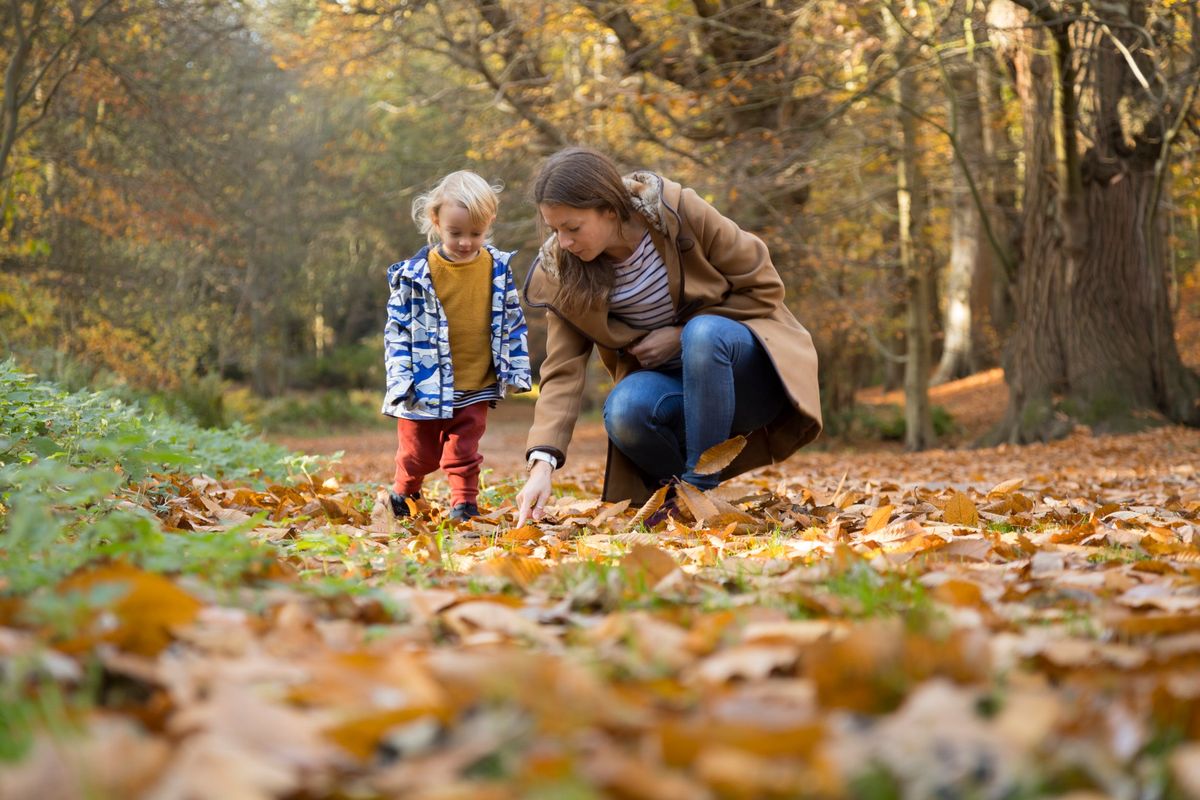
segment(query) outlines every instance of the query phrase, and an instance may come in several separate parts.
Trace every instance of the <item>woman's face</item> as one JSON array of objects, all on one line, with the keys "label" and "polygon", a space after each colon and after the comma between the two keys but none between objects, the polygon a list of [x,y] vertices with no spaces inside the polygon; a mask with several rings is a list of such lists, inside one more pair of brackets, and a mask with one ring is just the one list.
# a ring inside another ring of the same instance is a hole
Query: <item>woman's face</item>
[{"label": "woman's face", "polygon": [[556,204],[539,204],[539,211],[547,226],[557,234],[559,246],[572,253],[585,262],[593,261],[602,253],[611,249],[620,249],[623,243],[616,213],[612,210],[582,209]]}]

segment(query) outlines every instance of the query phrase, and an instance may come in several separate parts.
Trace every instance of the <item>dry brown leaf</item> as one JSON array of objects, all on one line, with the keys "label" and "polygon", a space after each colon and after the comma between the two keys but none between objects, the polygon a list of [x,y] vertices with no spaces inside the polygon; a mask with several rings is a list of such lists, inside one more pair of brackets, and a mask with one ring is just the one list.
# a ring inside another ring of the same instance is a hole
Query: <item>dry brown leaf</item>
[{"label": "dry brown leaf", "polygon": [[1184,594],[1170,584],[1157,582],[1144,584],[1130,589],[1117,598],[1116,602],[1132,608],[1152,607],[1170,613],[1194,611],[1200,608],[1200,595]]},{"label": "dry brown leaf", "polygon": [[870,534],[885,527],[890,520],[894,507],[893,505],[884,505],[876,510],[869,518],[863,531],[864,534]]},{"label": "dry brown leaf", "polygon": [[[798,750],[792,750],[782,757],[765,757],[747,751],[758,742],[748,738],[742,742],[749,747],[723,745],[712,743],[704,745],[696,757],[695,768],[697,775],[716,791],[722,797],[795,797],[813,793],[817,788],[811,772],[795,761],[793,755]],[[768,730],[757,733],[757,741],[772,742],[796,738]]]},{"label": "dry brown leaf", "polygon": [[631,757],[612,745],[605,743],[603,747],[590,753],[582,765],[587,776],[612,796],[633,800],[707,800],[713,796],[704,786],[689,778],[655,763]]},{"label": "dry brown leaf", "polygon": [[739,435],[706,449],[699,457],[693,471],[698,475],[708,475],[717,473],[733,462],[746,446],[747,440],[745,436]]},{"label": "dry brown leaf", "polygon": [[533,582],[547,570],[547,563],[541,560],[510,553],[484,562],[478,567],[484,572],[504,577],[522,589],[528,589]]},{"label": "dry brown leaf", "polygon": [[1172,776],[1185,795],[1192,798],[1200,797],[1200,744],[1194,743],[1188,743],[1182,745],[1170,754],[1169,762]]},{"label": "dry brown leaf", "polygon": [[426,718],[435,719],[437,709],[418,707],[414,706],[400,709],[373,712],[358,716],[326,729],[325,734],[327,738],[352,755],[362,760],[366,760],[375,752],[384,736],[394,728]]},{"label": "dry brown leaf", "polygon": [[118,623],[114,626],[100,614],[92,617],[91,622],[69,640],[58,646],[69,653],[85,650],[100,642],[108,642],[130,652],[148,656],[158,655],[170,642],[172,628],[193,622],[202,607],[202,603],[162,576],[119,563],[90,569],[67,578],[58,585],[59,594],[71,592],[89,593],[99,590],[113,590],[120,594],[108,607]]},{"label": "dry brown leaf", "polygon": [[943,518],[947,523],[976,528],[979,524],[979,513],[973,501],[961,492],[956,492],[947,503],[943,511]]},{"label": "dry brown leaf", "polygon": [[793,672],[799,653],[798,648],[785,644],[745,644],[725,649],[706,658],[696,666],[696,676],[706,684],[722,684],[736,680],[749,681],[761,681],[777,672],[786,673]]},{"label": "dry brown leaf", "polygon": [[202,702],[184,706],[170,719],[169,730],[183,740],[162,780],[146,797],[155,798],[194,797],[267,798],[301,790],[304,785],[304,776],[316,770],[329,769],[339,758],[334,747],[321,738],[319,716],[267,699],[244,677],[240,680],[213,680]]},{"label": "dry brown leaf", "polygon": [[1025,478],[1014,478],[1003,481],[993,487],[988,493],[989,496],[997,496],[1009,494],[1024,486]]},{"label": "dry brown leaf", "polygon": [[521,614],[519,610],[501,603],[489,601],[471,601],[457,605],[442,613],[441,617],[449,627],[465,638],[481,630],[501,634],[516,639],[526,639],[544,646],[551,645],[557,641],[552,633],[539,627],[534,621]]},{"label": "dry brown leaf", "polygon": [[951,579],[937,585],[931,592],[933,599],[950,605],[968,607],[982,607],[986,606],[980,587],[974,582],[958,579]]},{"label": "dry brown leaf", "polygon": [[424,551],[427,556],[429,562],[440,565],[442,562],[442,554],[437,541],[431,534],[425,533],[417,537],[415,544],[419,549]]},{"label": "dry brown leaf", "polygon": [[590,523],[592,527],[599,528],[613,518],[619,515],[629,508],[632,502],[628,498],[619,502],[608,505],[604,508],[594,517]]},{"label": "dry brown leaf", "polygon": [[639,544],[634,546],[629,554],[623,557],[621,561],[621,567],[628,581],[635,581],[645,578],[650,589],[657,585],[666,577],[678,569],[678,563],[669,554],[657,547]]},{"label": "dry brown leaf", "polygon": [[42,733],[35,738],[30,749],[19,762],[0,765],[0,798],[31,798],[141,797],[150,788],[169,760],[172,750],[165,739],[148,737],[132,720],[106,715],[84,720],[78,735],[60,736]]},{"label": "dry brown leaf", "polygon": [[706,496],[705,492],[685,482],[680,482],[676,487],[677,493],[687,507],[698,525],[704,524],[705,520],[714,517],[718,514],[718,507]]},{"label": "dry brown leaf", "polygon": [[503,534],[502,539],[508,542],[525,542],[536,541],[544,536],[545,532],[532,524],[527,524],[519,528],[509,530]]},{"label": "dry brown leaf", "polygon": [[635,528],[662,506],[665,501],[669,486],[662,486],[653,494],[639,510],[630,522],[628,526],[629,529]]},{"label": "dry brown leaf", "polygon": [[707,719],[695,720],[668,720],[661,724],[657,732],[664,759],[670,765],[683,766],[692,763],[708,745],[718,744],[760,756],[776,758],[803,757],[813,752],[823,739],[825,732],[821,724],[803,720],[780,725],[756,725]]}]

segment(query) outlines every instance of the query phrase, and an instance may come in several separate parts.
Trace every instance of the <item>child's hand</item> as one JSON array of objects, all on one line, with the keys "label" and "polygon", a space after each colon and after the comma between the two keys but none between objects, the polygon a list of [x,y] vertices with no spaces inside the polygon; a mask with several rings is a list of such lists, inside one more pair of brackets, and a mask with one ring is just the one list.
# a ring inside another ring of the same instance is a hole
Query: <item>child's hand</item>
[{"label": "child's hand", "polygon": [[539,461],[534,464],[524,487],[516,496],[518,515],[517,527],[523,527],[528,519],[540,520],[543,515],[545,504],[551,495],[551,475],[553,470],[550,464],[543,461]]},{"label": "child's hand", "polygon": [[666,327],[653,330],[638,341],[626,349],[628,353],[636,358],[641,366],[649,368],[654,368],[666,362],[681,352],[681,343],[682,327]]}]

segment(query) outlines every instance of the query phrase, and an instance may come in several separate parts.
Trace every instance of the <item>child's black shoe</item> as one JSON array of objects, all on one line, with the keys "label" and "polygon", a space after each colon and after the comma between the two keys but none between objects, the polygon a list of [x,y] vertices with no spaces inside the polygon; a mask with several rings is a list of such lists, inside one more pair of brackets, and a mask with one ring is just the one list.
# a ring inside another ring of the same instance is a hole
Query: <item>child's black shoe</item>
[{"label": "child's black shoe", "polygon": [[479,511],[478,507],[475,503],[467,502],[454,504],[449,515],[449,519],[455,522],[463,522],[479,515]]},{"label": "child's black shoe", "polygon": [[390,507],[394,516],[398,518],[402,518],[412,516],[412,512],[407,500],[415,501],[420,499],[420,493],[407,494],[403,494],[392,491],[389,494]]}]

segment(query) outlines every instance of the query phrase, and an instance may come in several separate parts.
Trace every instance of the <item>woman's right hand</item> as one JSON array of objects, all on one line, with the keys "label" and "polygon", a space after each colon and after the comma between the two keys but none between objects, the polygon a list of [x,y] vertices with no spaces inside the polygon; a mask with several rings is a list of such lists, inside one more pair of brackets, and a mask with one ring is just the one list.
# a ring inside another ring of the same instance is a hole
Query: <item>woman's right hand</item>
[{"label": "woman's right hand", "polygon": [[551,476],[554,468],[547,462],[543,461],[536,461],[523,488],[516,496],[518,515],[517,527],[523,527],[528,519],[540,520],[544,512],[544,507],[551,495]]}]

